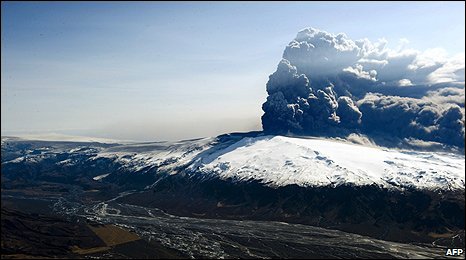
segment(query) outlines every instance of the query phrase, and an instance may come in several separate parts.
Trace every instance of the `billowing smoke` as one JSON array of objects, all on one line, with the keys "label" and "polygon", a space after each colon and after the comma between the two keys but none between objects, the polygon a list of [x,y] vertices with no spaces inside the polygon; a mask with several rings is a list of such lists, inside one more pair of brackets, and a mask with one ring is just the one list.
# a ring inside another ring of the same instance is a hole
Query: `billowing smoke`
[{"label": "billowing smoke", "polygon": [[464,104],[465,92],[464,85],[465,71],[464,52],[449,59],[442,49],[433,49],[422,52],[402,47],[394,51],[386,47],[387,42],[382,40],[373,44],[367,39],[355,41],[351,40],[344,34],[332,34],[309,27],[299,32],[297,36],[286,48],[277,69],[269,78],[267,85],[268,100],[262,106],[264,113],[262,121],[264,131],[274,133],[287,133],[317,135],[328,132],[336,132],[374,134],[385,134],[405,139],[430,141],[463,147],[465,134],[464,125]]}]

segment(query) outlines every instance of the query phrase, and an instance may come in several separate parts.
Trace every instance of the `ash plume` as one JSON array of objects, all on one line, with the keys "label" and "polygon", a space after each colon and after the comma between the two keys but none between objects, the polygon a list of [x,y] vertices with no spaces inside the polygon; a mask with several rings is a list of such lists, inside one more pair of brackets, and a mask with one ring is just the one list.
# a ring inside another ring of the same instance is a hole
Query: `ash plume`
[{"label": "ash plume", "polygon": [[464,84],[464,53],[449,58],[442,49],[431,49],[423,52],[403,47],[393,50],[386,47],[387,42],[383,40],[373,43],[366,39],[354,41],[342,33],[336,35],[313,28],[308,28],[299,32],[294,40],[289,43],[275,72],[271,74],[266,86],[268,97],[262,108],[265,113],[261,118],[264,132],[286,134],[319,135],[326,132],[359,133],[365,134],[380,133],[409,140],[419,140],[436,142],[464,148],[465,131],[464,126],[465,117],[464,102],[465,93]]}]

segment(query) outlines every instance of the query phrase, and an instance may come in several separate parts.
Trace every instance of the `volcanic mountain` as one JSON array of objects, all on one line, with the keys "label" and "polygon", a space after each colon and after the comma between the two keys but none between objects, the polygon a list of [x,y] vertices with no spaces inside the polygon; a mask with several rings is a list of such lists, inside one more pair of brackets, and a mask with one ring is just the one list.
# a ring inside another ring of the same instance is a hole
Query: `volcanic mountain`
[{"label": "volcanic mountain", "polygon": [[2,190],[13,190],[26,186],[33,187],[53,183],[62,189],[77,187],[82,191],[93,191],[98,198],[114,198],[116,202],[161,209],[171,214],[194,217],[251,220],[272,220],[334,228],[387,240],[429,242],[437,241],[439,237],[454,237],[464,230],[464,155],[450,152],[428,152],[371,147],[336,139],[292,137],[251,132],[222,135],[215,138],[206,138],[173,142],[133,143],[129,144],[26,140],[17,138],[2,138]]}]

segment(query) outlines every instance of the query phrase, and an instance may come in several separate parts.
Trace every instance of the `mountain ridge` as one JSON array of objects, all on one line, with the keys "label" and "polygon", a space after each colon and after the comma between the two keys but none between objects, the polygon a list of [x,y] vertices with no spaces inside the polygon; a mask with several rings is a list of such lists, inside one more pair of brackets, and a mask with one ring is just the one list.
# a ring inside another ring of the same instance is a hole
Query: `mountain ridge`
[{"label": "mountain ridge", "polygon": [[[277,221],[332,228],[382,239],[395,241],[462,245],[464,239],[464,169],[464,156],[460,154],[394,150],[386,148],[369,147],[319,138],[299,138],[266,135],[255,133],[221,135],[214,138],[205,138],[175,142],[159,142],[127,145],[94,143],[36,141],[11,139],[2,141],[2,192],[10,194],[47,194],[60,191],[67,192],[68,199],[92,203],[110,200],[119,203],[159,209],[174,215],[201,218]],[[360,165],[358,160],[367,161],[369,166]],[[449,239],[439,240],[440,235]],[[398,172],[398,167],[407,170]]]}]

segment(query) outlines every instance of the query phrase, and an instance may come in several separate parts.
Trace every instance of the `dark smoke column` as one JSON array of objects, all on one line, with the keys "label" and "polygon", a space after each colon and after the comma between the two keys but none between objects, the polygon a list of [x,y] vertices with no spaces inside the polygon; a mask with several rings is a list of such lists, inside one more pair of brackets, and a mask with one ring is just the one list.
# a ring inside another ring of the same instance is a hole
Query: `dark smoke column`
[{"label": "dark smoke column", "polygon": [[[310,134],[323,133],[330,129],[340,125],[356,128],[360,124],[361,113],[350,98],[336,93],[335,88],[331,81],[332,77],[358,60],[359,50],[355,43],[347,40],[345,35],[341,34],[335,36],[313,28],[309,28],[299,32],[297,36],[285,49],[283,57],[276,70],[269,78],[267,85],[268,97],[262,108],[265,113],[261,118],[264,132],[284,134],[288,133],[303,134]],[[312,76],[314,83],[310,82]],[[341,112],[341,117],[336,113]]]},{"label": "dark smoke column", "polygon": [[[434,87],[432,80],[449,68],[447,63],[442,64],[438,62],[419,64],[425,57],[417,58],[418,52],[400,53],[385,48],[385,43],[372,43],[367,40],[353,41],[343,34],[332,34],[309,27],[299,32],[294,40],[289,43],[275,72],[270,75],[266,87],[268,95],[266,102],[262,106],[264,113],[261,119],[264,132],[274,134],[318,135],[359,133],[369,135],[375,134],[404,139],[413,139],[438,142],[455,146],[464,147],[464,76],[450,72],[450,81]],[[435,73],[437,69],[441,69],[441,73]]]}]

